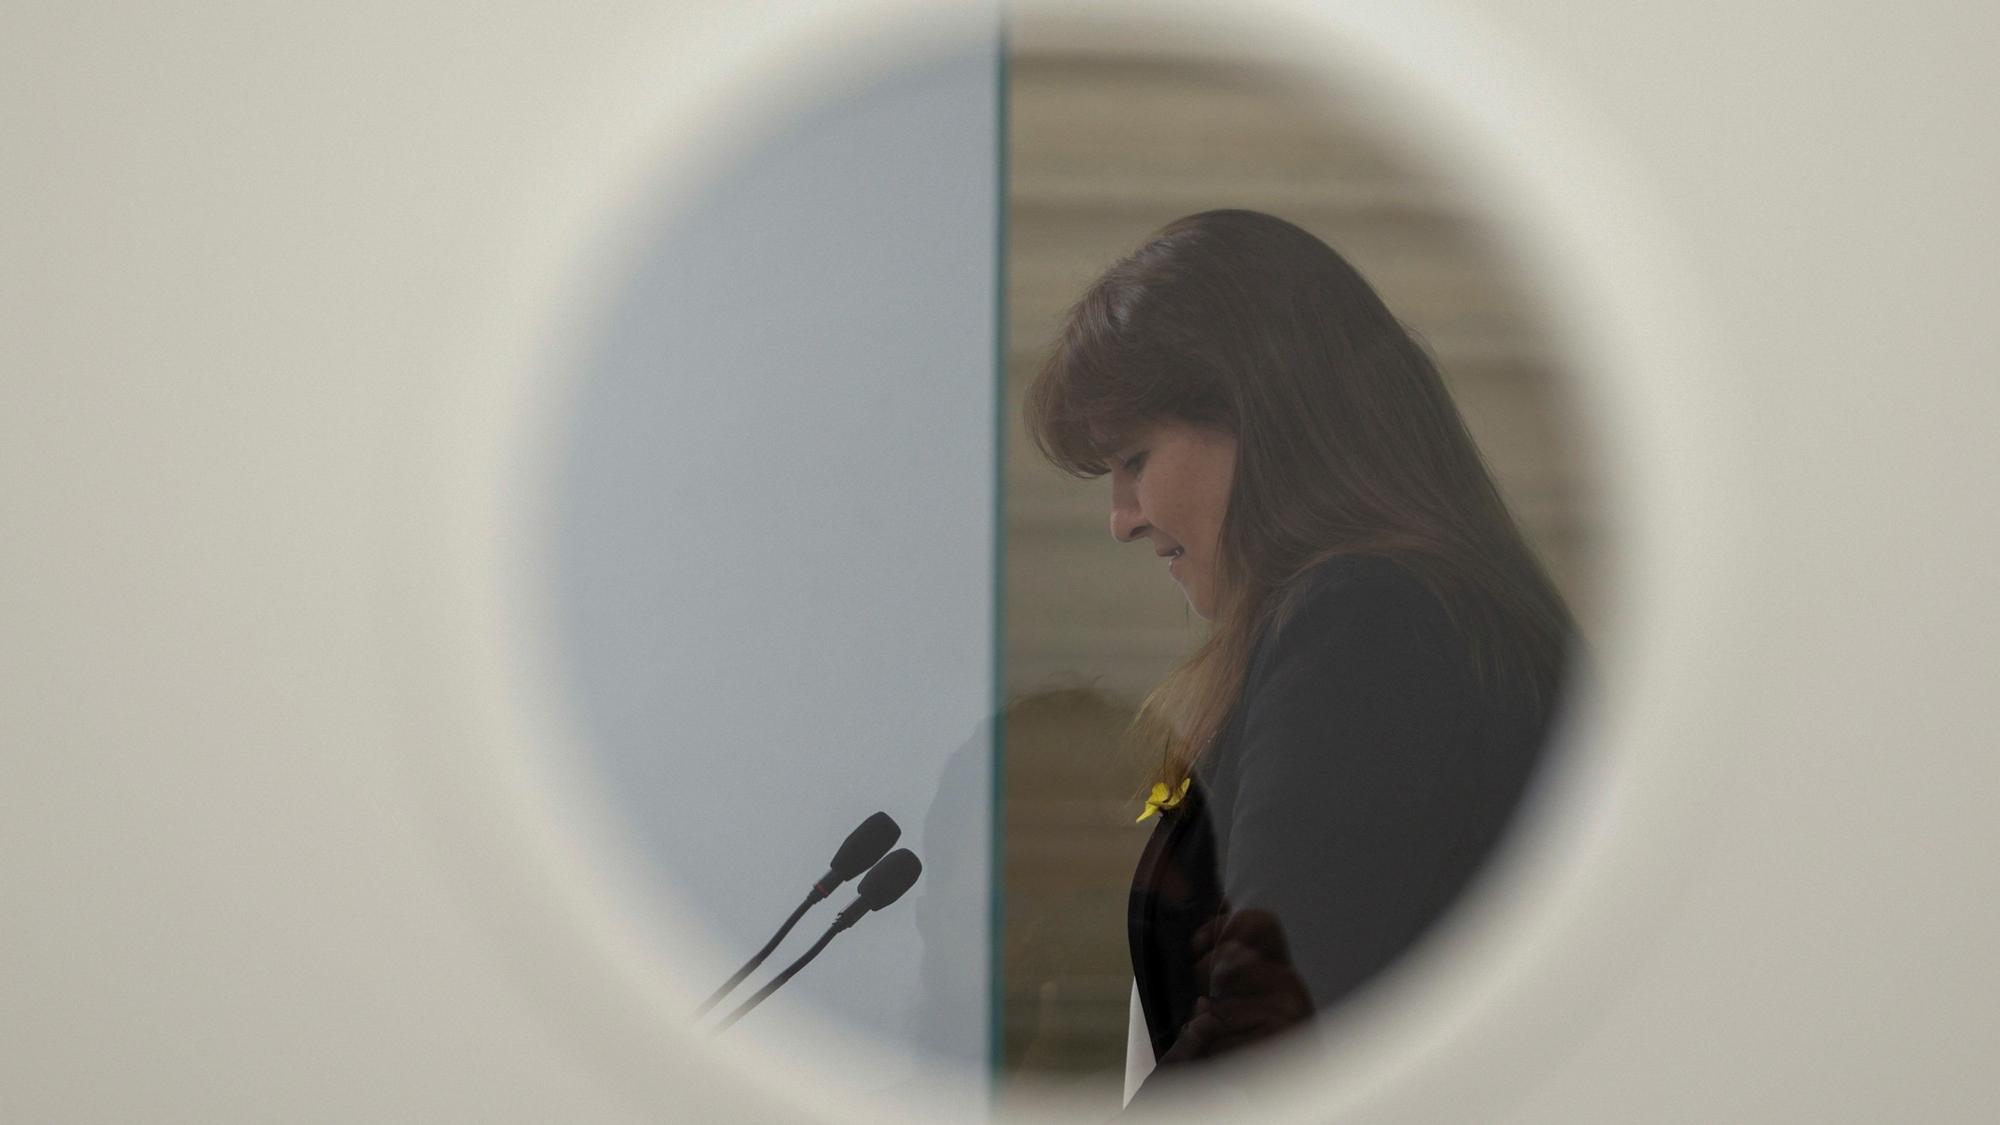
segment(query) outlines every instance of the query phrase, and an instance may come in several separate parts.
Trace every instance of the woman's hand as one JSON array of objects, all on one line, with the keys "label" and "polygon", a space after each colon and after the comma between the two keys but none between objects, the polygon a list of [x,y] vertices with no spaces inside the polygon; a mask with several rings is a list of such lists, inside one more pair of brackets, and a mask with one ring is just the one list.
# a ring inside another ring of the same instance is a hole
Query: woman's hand
[{"label": "woman's hand", "polygon": [[1313,1003],[1302,979],[1294,969],[1283,929],[1276,916],[1264,910],[1229,911],[1226,903],[1223,911],[1194,933],[1196,980],[1201,993],[1191,1017],[1159,1064],[1168,1065],[1212,1057],[1271,1037],[1311,1019]]}]

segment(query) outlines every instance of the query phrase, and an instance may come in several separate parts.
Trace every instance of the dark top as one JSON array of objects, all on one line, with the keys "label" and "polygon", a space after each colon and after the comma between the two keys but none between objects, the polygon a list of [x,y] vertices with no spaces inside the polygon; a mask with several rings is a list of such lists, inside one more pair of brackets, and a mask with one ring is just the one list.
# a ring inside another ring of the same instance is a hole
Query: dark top
[{"label": "dark top", "polygon": [[1386,558],[1336,558],[1315,568],[1292,616],[1258,638],[1237,708],[1209,751],[1198,760],[1187,799],[1162,815],[1139,862],[1129,902],[1129,938],[1137,988],[1156,1055],[1165,1066],[1188,1054],[1192,1039],[1169,1059],[1208,982],[1199,928],[1223,910],[1270,912],[1312,1009],[1322,1013],[1386,967],[1444,912],[1495,845],[1529,778],[1547,730],[1548,708],[1530,701],[1499,699],[1479,688],[1468,641],[1429,590]]}]

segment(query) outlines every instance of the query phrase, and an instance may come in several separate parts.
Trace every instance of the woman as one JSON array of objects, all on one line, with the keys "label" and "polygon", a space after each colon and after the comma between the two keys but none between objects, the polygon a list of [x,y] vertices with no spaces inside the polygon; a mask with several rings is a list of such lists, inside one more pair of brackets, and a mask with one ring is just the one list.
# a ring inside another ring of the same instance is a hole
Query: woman
[{"label": "woman", "polygon": [[1513,522],[1434,366],[1361,277],[1329,247],[1295,225],[1252,211],[1213,211],[1174,221],[1096,281],[1073,308],[1027,399],[1027,423],[1045,456],[1078,476],[1110,476],[1113,536],[1152,546],[1210,633],[1144,703],[1132,730],[1160,762],[1149,813],[1162,810],[1135,877],[1129,917],[1141,1066],[1202,1060],[1265,1037],[1341,1001],[1387,966],[1443,913],[1496,842],[1530,775],[1548,724],[1573,627],[1569,612]]}]

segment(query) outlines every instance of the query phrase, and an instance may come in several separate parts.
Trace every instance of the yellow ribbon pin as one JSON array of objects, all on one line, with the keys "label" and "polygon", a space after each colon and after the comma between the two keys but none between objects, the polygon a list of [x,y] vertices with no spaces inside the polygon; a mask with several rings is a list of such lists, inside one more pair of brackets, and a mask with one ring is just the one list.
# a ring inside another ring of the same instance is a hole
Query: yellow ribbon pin
[{"label": "yellow ribbon pin", "polygon": [[1158,781],[1153,785],[1151,794],[1142,813],[1136,818],[1137,822],[1142,822],[1164,810],[1174,808],[1183,801],[1191,785],[1191,778],[1186,778],[1181,781],[1177,792],[1171,794],[1166,784]]}]

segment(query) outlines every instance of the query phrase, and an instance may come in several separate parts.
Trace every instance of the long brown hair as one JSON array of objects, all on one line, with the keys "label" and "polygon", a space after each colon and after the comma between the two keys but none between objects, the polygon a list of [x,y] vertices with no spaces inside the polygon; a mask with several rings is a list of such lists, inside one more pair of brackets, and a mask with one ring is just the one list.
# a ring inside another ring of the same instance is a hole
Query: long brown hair
[{"label": "long brown hair", "polygon": [[1219,209],[1175,220],[1105,272],[1070,309],[1057,342],[1026,396],[1025,419],[1038,448],[1058,467],[1085,478],[1107,473],[1112,452],[1142,424],[1163,419],[1224,428],[1236,437],[1236,464],[1216,562],[1219,591],[1210,634],[1142,704],[1134,737],[1160,755],[1159,780],[1177,784],[1220,730],[1238,702],[1254,645],[1264,629],[1282,625],[1313,566],[1336,555],[1381,555],[1401,565],[1436,595],[1470,643],[1480,681],[1489,690],[1547,700],[1555,690],[1573,623],[1563,600],[1517,528],[1431,359],[1348,262],[1311,233],[1280,219],[1253,211]]}]

